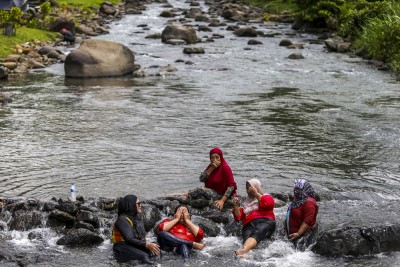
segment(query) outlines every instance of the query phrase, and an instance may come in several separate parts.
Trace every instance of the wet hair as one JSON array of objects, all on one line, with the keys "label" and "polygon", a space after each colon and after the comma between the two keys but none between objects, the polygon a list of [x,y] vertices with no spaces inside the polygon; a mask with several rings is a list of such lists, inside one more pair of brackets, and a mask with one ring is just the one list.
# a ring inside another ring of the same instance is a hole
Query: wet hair
[{"label": "wet hair", "polygon": [[137,204],[137,197],[134,195],[127,195],[119,200],[118,207],[118,216],[125,214],[127,215],[136,216],[138,212],[136,202]]}]

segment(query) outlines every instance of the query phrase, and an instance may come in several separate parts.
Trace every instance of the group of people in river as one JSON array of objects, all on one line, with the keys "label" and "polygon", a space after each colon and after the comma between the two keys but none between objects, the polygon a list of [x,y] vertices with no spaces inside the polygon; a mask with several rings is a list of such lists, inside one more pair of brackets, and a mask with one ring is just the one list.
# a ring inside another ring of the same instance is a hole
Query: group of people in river
[{"label": "group of people in river", "polygon": [[[206,246],[201,242],[204,236],[204,231],[197,225],[192,222],[189,209],[184,204],[176,207],[173,219],[167,218],[157,225],[157,243],[147,241],[140,199],[133,195],[128,195],[120,199],[118,206],[118,218],[115,223],[112,234],[113,249],[116,260],[120,262],[125,262],[133,260],[138,260],[144,263],[153,264],[152,258],[156,257],[161,251],[174,252],[182,256],[185,260],[189,258],[192,249],[201,250]],[[243,246],[233,252],[239,256],[243,256],[263,240],[271,237],[276,229],[274,209],[275,202],[272,196],[263,192],[261,182],[257,179],[251,179],[246,182],[247,196],[241,204],[236,192],[237,186],[231,169],[223,156],[222,150],[214,147],[210,152],[210,163],[200,177],[200,181],[204,183],[206,188],[215,192],[217,197],[214,204],[217,209],[222,210],[226,201],[231,198],[234,207],[232,211],[234,220],[242,222],[242,228]],[[318,208],[315,192],[309,181],[302,179],[296,179],[294,183],[293,199],[288,208],[284,224],[284,229],[288,238],[296,245],[300,242],[307,242],[307,236],[311,236],[315,231],[317,224],[316,218],[318,213]]]}]

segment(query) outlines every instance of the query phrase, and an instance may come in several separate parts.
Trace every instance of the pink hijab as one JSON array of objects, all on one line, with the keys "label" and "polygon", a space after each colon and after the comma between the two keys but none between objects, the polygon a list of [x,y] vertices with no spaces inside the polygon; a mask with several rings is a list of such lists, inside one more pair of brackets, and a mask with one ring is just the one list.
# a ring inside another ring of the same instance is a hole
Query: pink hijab
[{"label": "pink hijab", "polygon": [[[259,200],[258,202],[257,198],[252,198],[249,196],[248,195],[242,204],[243,210],[247,217],[252,211],[259,209]],[[256,189],[256,191],[262,195],[263,195],[260,181],[257,179],[251,179],[247,181],[250,185]]]},{"label": "pink hijab", "polygon": [[[217,148],[213,148],[210,152],[210,158],[211,160],[211,155],[216,153],[220,156],[221,162],[220,166],[213,170],[205,182],[205,187],[215,190],[219,195],[223,195],[229,186],[233,186],[234,190],[233,194],[237,189],[237,186],[234,180],[232,171],[230,167],[223,157],[222,149]],[[211,164],[205,169],[207,170]]]}]

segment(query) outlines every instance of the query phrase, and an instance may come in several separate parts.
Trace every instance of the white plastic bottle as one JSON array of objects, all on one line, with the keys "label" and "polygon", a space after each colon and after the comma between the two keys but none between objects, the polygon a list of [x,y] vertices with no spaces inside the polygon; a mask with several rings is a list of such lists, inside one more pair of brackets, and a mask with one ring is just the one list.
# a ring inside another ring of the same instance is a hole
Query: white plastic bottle
[{"label": "white plastic bottle", "polygon": [[70,191],[71,195],[70,200],[74,202],[76,201],[76,192],[75,183],[73,182],[72,181]]}]

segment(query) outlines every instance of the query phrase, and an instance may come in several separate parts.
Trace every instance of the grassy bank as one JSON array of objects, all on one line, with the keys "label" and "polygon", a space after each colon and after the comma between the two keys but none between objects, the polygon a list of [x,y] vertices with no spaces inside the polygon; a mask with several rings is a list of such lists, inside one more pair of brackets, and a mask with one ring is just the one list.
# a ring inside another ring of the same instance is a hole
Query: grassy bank
[{"label": "grassy bank", "polygon": [[[63,0],[57,0],[56,2],[60,4],[60,5],[67,4],[68,7],[72,6],[79,7],[94,7],[99,8],[100,6],[105,0]],[[113,4],[116,4],[122,2],[121,0],[107,0]]]},{"label": "grassy bank", "polygon": [[274,0],[270,1],[260,0],[245,0],[243,1],[249,5],[260,7],[261,9],[267,13],[277,14],[286,13],[292,13],[296,10],[297,6],[293,1],[289,0]]},{"label": "grassy bank", "polygon": [[[0,34],[0,58],[4,58],[11,54],[15,52],[13,49],[16,44],[20,44],[33,41],[33,40],[48,41],[52,41],[57,35],[57,33],[39,29],[23,27],[17,29],[16,36],[7,36]],[[69,8],[73,7],[82,8],[92,7],[99,8],[104,1],[105,0],[57,0],[56,2],[60,4],[61,6],[65,5]],[[121,3],[121,0],[107,0],[113,4]]]},{"label": "grassy bank", "polygon": [[15,53],[13,49],[16,44],[20,44],[33,41],[33,40],[50,41],[54,39],[57,35],[57,33],[52,32],[38,29],[34,29],[25,27],[17,28],[17,35],[9,37],[10,36],[0,35],[0,58],[4,58],[8,55]]}]

